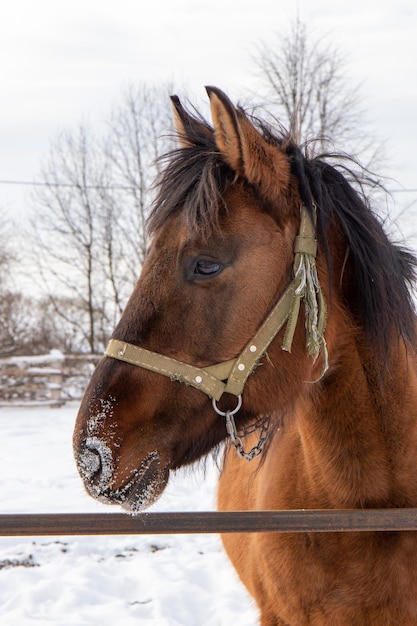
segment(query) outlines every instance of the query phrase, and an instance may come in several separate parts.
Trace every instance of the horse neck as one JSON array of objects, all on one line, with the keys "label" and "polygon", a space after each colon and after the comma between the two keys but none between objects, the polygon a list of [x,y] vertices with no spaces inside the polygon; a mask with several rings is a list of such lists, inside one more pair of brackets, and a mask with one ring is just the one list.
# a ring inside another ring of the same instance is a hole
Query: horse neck
[{"label": "horse neck", "polygon": [[411,506],[417,503],[417,371],[414,353],[410,356],[402,341],[395,341],[391,363],[387,364],[381,378],[381,364],[371,351],[363,347],[363,341],[347,341],[337,356],[337,361],[320,387],[302,410],[297,411],[297,423],[301,438],[305,468],[312,493],[322,500],[321,506],[346,507],[393,506]]}]

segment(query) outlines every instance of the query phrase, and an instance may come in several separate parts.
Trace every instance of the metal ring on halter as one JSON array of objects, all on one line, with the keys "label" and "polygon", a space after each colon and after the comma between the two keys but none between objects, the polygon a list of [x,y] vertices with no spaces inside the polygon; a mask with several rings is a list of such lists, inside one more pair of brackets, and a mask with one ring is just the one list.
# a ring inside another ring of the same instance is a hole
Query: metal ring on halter
[{"label": "metal ring on halter", "polygon": [[221,416],[233,415],[237,413],[240,409],[242,405],[242,397],[240,394],[237,398],[237,405],[234,410],[224,412],[220,410],[217,406],[216,400],[214,397],[212,400],[213,407],[217,414]]}]

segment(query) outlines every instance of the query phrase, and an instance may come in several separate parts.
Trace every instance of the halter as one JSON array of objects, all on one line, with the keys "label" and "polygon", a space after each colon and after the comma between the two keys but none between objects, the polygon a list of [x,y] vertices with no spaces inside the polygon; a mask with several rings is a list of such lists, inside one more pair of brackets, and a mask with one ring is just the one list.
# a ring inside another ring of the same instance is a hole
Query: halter
[{"label": "halter", "polygon": [[326,306],[317,275],[315,260],[317,252],[317,244],[314,224],[305,206],[300,207],[300,227],[294,243],[294,261],[293,270],[294,278],[253,338],[242,351],[237,358],[202,368],[197,367],[117,339],[111,339],[105,351],[105,355],[166,376],[172,380],[182,382],[201,390],[212,399],[215,410],[219,412],[216,403],[225,392],[237,396],[239,408],[242,394],[245,384],[281,328],[288,323],[281,348],[290,353],[302,299],[305,305],[307,353],[315,359],[323,352],[323,368],[320,379],[328,368],[327,350],[324,335],[326,320]]}]

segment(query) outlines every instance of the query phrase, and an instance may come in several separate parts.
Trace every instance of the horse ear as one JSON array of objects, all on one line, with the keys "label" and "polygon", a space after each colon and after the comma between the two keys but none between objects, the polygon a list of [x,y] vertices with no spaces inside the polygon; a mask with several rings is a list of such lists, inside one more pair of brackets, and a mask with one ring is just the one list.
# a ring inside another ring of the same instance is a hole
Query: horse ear
[{"label": "horse ear", "polygon": [[206,87],[210,99],[216,143],[228,163],[236,173],[245,177],[250,183],[258,185],[267,197],[274,199],[288,186],[290,178],[290,170],[288,158],[276,144],[269,143],[254,126],[240,109],[236,109],[224,93],[219,89],[212,87]]},{"label": "horse ear", "polygon": [[193,145],[188,138],[188,134],[187,130],[190,125],[189,116],[187,112],[182,105],[177,95],[170,96],[172,105],[173,121],[179,143],[181,147],[189,147]]},{"label": "horse ear", "polygon": [[173,119],[178,141],[179,141],[180,147],[185,148],[194,147],[200,143],[202,137],[212,137],[212,130],[210,126],[201,121],[197,118],[192,116],[182,105],[178,96],[174,95],[169,98],[171,98],[173,114]]},{"label": "horse ear", "polygon": [[242,167],[242,149],[240,139],[239,128],[236,109],[226,95],[219,89],[215,87],[205,86],[209,97],[214,128],[215,139],[217,146],[232,169],[239,174],[243,174]]}]

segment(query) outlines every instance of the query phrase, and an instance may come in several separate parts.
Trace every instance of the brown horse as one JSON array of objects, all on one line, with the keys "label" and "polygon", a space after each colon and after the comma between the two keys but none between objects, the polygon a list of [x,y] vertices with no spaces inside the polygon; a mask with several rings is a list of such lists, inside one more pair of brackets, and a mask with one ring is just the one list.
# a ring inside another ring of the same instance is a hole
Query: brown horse
[{"label": "brown horse", "polygon": [[[417,506],[417,377],[415,319],[410,290],[417,266],[411,254],[390,242],[348,171],[324,158],[307,158],[293,142],[235,107],[219,89],[208,88],[214,126],[183,108],[176,97],[173,102],[180,147],[169,155],[149,224],[153,238],[142,272],[103,359],[92,377],[79,412],[74,435],[75,457],[87,491],[95,498],[135,513],[155,501],[166,485],[170,471],[197,460],[226,442],[218,499],[220,510],[265,509],[327,509]],[[417,533],[367,533],[236,534],[224,536],[224,545],[241,578],[259,605],[262,625],[417,625]]]}]

